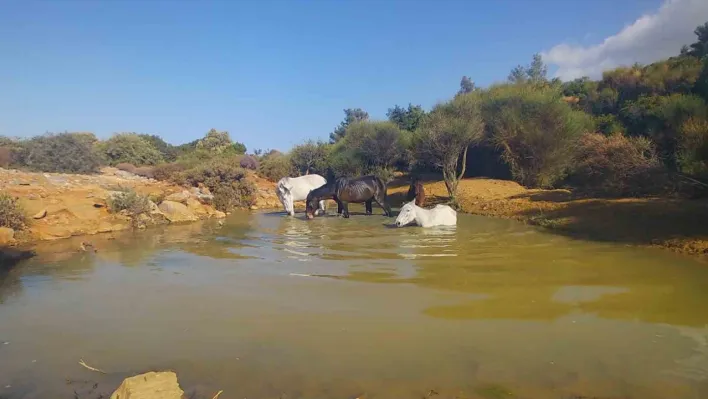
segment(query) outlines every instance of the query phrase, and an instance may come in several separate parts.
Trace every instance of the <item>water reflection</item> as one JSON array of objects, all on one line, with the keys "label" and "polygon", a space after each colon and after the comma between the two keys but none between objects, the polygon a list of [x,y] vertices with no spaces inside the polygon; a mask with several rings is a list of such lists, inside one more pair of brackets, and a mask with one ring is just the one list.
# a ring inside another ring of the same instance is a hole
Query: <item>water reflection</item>
[{"label": "water reflection", "polygon": [[[89,238],[97,252],[78,251],[82,239],[50,243],[37,249],[39,255],[0,277],[0,338],[13,341],[0,355],[0,385],[37,381],[52,392],[64,392],[54,381],[62,381],[81,355],[116,373],[151,367],[177,369],[186,386],[204,384],[207,390],[227,389],[236,397],[355,397],[367,391],[384,398],[423,397],[432,389],[444,396],[478,397],[507,390],[522,398],[588,396],[662,398],[708,398],[708,312],[702,311],[708,300],[708,267],[695,260],[664,252],[569,240],[512,222],[461,215],[456,229],[389,228],[390,218],[357,215],[347,220],[332,216],[312,220],[275,214],[234,213],[224,225],[215,221]],[[40,357],[40,367],[15,363]]]}]

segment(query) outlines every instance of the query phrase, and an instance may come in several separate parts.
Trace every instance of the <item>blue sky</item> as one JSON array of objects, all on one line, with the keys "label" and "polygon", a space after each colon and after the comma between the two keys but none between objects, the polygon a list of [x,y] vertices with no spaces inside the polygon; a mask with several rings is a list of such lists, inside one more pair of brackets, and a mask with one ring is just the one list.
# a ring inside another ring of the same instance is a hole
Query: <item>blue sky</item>
[{"label": "blue sky", "polygon": [[0,135],[27,137],[49,131],[92,131],[102,138],[123,131],[156,134],[175,144],[194,140],[212,128],[229,131],[233,139],[244,142],[250,150],[256,148],[285,150],[307,138],[326,138],[343,117],[342,108],[362,107],[374,118],[384,118],[387,108],[412,102],[427,108],[454,95],[462,75],[468,75],[481,86],[504,79],[514,65],[528,63],[533,53],[545,51],[561,43],[589,47],[620,31],[643,14],[658,10],[661,0],[617,0],[401,1],[191,1],[187,0],[103,1],[16,1],[0,0]]}]

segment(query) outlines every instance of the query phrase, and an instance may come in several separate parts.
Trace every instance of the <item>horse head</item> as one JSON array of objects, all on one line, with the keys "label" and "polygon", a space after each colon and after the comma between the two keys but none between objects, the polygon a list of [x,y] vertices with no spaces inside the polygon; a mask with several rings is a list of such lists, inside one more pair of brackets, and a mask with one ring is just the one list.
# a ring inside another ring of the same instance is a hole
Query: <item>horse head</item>
[{"label": "horse head", "polygon": [[416,217],[416,211],[415,206],[416,208],[414,201],[404,204],[399,213],[398,217],[396,218],[395,225],[398,227],[402,227],[407,225],[415,221]]}]

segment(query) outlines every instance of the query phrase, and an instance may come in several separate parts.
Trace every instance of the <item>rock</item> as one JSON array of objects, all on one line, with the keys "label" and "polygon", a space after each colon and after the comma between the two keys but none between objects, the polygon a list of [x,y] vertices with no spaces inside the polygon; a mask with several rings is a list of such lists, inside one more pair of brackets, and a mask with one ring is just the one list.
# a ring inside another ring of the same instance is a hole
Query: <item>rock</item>
[{"label": "rock", "polygon": [[165,201],[171,201],[181,203],[185,203],[186,205],[187,200],[191,198],[191,195],[189,191],[185,190],[182,191],[182,192],[170,194],[169,196],[165,197]]},{"label": "rock", "polygon": [[123,381],[116,391],[111,395],[110,399],[181,399],[185,393],[179,386],[176,374],[173,372],[149,372],[144,374],[127,378]]},{"label": "rock", "polygon": [[44,208],[33,216],[34,219],[41,219],[47,216],[47,210],[48,209]]},{"label": "rock", "polygon": [[196,197],[201,203],[206,204],[212,204],[214,197],[212,194],[205,194],[201,193],[196,196]]},{"label": "rock", "polygon": [[158,206],[159,210],[163,213],[166,219],[172,223],[177,222],[194,221],[198,220],[197,216],[185,205],[181,203],[169,200],[165,200]]},{"label": "rock", "polygon": [[216,210],[214,213],[214,217],[221,219],[226,217],[226,214],[224,212]]},{"label": "rock", "polygon": [[94,202],[93,206],[96,208],[102,208],[106,206],[106,204],[104,203],[98,202]]},{"label": "rock", "polygon": [[36,200],[40,198],[39,195],[35,194],[29,194],[28,199],[32,200]]},{"label": "rock", "polygon": [[188,199],[186,204],[189,209],[196,215],[200,217],[205,217],[209,215],[212,211],[195,198]]},{"label": "rock", "polygon": [[14,237],[14,233],[15,233],[13,229],[5,227],[0,227],[0,245],[5,245],[12,244],[15,242]]},{"label": "rock", "polygon": [[251,205],[250,208],[252,210],[257,210],[259,209],[258,206],[254,205]]}]

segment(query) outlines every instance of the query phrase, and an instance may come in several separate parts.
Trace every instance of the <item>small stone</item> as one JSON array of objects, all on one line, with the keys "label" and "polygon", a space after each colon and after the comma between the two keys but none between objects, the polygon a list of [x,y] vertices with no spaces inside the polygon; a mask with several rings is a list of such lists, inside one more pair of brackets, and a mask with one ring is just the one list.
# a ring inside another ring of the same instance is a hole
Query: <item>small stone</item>
[{"label": "small stone", "polygon": [[221,219],[226,217],[226,213],[217,210],[214,212],[214,216],[217,218]]},{"label": "small stone", "polygon": [[41,219],[47,216],[47,209],[45,208],[33,216],[34,219]]},{"label": "small stone", "polygon": [[252,210],[258,210],[259,208],[255,205],[251,205],[250,208]]},{"label": "small stone", "polygon": [[40,198],[37,194],[30,194],[28,197],[28,199],[32,200],[36,200]]}]

